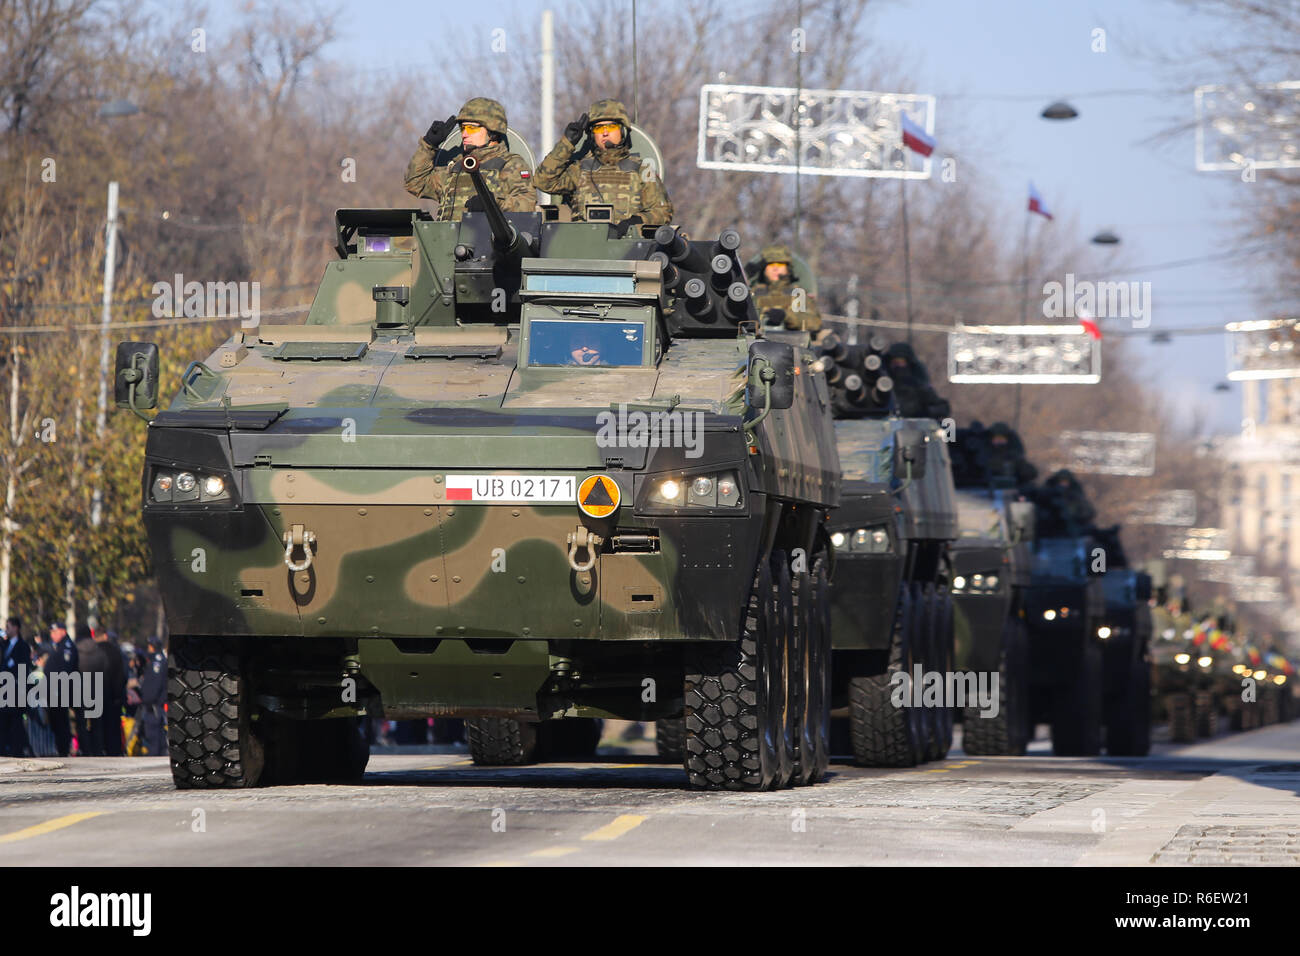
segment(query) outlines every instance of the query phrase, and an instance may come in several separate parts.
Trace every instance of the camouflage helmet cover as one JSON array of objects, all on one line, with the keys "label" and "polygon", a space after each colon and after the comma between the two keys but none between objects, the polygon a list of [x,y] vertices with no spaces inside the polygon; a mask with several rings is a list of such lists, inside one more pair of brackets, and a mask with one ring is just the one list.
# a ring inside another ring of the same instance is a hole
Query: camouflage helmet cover
[{"label": "camouflage helmet cover", "polygon": [[617,100],[608,98],[598,100],[592,103],[587,112],[589,122],[594,123],[601,121],[618,121],[626,127],[631,127],[631,118],[624,104]]},{"label": "camouflage helmet cover", "polygon": [[469,122],[481,124],[490,132],[503,136],[507,135],[507,120],[504,106],[499,102],[493,99],[482,97],[476,97],[467,101],[462,107],[456,117],[457,122]]},{"label": "camouflage helmet cover", "polygon": [[762,264],[765,265],[775,262],[782,262],[788,265],[792,263],[793,256],[789,248],[783,245],[770,245],[761,250],[760,257]]}]

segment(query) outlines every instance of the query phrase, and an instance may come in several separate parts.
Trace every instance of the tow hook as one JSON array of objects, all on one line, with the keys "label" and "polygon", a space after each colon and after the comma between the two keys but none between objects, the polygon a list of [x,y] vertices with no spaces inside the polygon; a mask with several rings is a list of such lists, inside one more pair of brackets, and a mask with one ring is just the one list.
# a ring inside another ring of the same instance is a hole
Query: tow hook
[{"label": "tow hook", "polygon": [[[567,536],[568,548],[568,563],[573,570],[580,573],[589,571],[594,567],[600,547],[603,543],[603,537],[590,532],[585,526],[580,525],[574,532],[570,532]],[[585,563],[577,563],[577,552],[581,547],[587,550],[587,559]]]},{"label": "tow hook", "polygon": [[[284,562],[291,572],[297,572],[306,570],[311,567],[313,556],[313,548],[316,543],[316,537],[314,533],[305,529],[302,524],[293,524],[290,530],[284,533],[283,538],[285,545]],[[294,561],[292,555],[295,548],[301,548],[304,555],[304,561],[300,564]]]}]

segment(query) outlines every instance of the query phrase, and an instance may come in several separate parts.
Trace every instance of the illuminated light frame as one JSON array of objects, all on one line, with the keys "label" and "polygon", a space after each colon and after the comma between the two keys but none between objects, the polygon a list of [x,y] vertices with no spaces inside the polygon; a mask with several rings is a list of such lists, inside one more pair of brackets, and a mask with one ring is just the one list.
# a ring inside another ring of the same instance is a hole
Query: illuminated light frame
[{"label": "illuminated light frame", "polygon": [[[931,179],[932,157],[922,157],[903,147],[900,114],[903,109],[933,138],[936,99],[933,95],[738,85],[708,84],[701,86],[696,165],[703,169],[864,178]],[[761,149],[767,162],[733,161],[719,157],[728,144],[742,152],[749,147]],[[791,121],[797,94],[806,119],[799,129],[800,165],[787,158],[793,153],[795,128]],[[864,165],[845,165],[846,146],[858,146]],[[900,149],[907,165],[900,169],[885,164]],[[814,125],[808,120],[830,114]],[[920,164],[918,169],[908,168],[914,161]]]},{"label": "illuminated light frame", "polygon": [[[975,326],[958,325],[948,336],[949,353],[948,380],[955,384],[971,383],[976,384],[1012,383],[1035,384],[1098,384],[1101,380],[1101,355],[1100,340],[1090,337],[1081,325],[1047,325]],[[1091,371],[1083,374],[1051,373],[1005,373],[987,374],[958,372],[957,348],[968,345],[959,338],[966,335],[1019,336],[1081,337],[1088,340]]]}]

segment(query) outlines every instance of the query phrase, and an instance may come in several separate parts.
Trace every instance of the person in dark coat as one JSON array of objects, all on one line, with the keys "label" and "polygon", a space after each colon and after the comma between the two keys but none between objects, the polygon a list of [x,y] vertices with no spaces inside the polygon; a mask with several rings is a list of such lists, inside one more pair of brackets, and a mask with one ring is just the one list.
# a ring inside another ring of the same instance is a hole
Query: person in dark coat
[{"label": "person in dark coat", "polygon": [[31,756],[23,720],[27,690],[26,674],[31,670],[31,652],[28,643],[21,637],[21,621],[17,616],[7,618],[3,649],[0,653],[0,664],[12,683],[15,691],[13,706],[0,706],[0,754],[13,757]]},{"label": "person in dark coat", "polygon": [[[48,642],[42,646],[45,672],[49,681],[54,674],[63,673],[76,674],[79,670],[79,659],[76,647],[61,620],[51,625]],[[59,756],[66,757],[70,752],[72,735],[70,713],[67,701],[53,702],[47,707],[48,720],[55,739],[56,748]],[[54,706],[60,702],[65,706]]]},{"label": "person in dark coat", "polygon": [[[94,641],[89,626],[78,623],[76,647],[79,659],[79,672],[90,675],[88,694],[90,699],[83,699],[83,706],[77,710],[77,741],[80,754],[84,756],[103,756],[105,752],[104,741],[105,720],[109,717],[107,682],[108,662],[103,644]],[[85,705],[95,704],[99,707]]]},{"label": "person in dark coat", "polygon": [[164,705],[166,698],[167,672],[167,662],[158,637],[150,637],[147,641],[147,651],[139,657],[139,671],[135,682],[140,701],[136,714],[136,719],[140,727],[140,737],[146,756],[166,755],[168,751],[165,729],[165,716]]},{"label": "person in dark coat", "polygon": [[104,686],[105,707],[103,717],[103,732],[104,752],[106,756],[124,756],[122,717],[126,700],[127,668],[115,634],[101,629],[94,633],[94,640],[101,645],[106,663]]}]

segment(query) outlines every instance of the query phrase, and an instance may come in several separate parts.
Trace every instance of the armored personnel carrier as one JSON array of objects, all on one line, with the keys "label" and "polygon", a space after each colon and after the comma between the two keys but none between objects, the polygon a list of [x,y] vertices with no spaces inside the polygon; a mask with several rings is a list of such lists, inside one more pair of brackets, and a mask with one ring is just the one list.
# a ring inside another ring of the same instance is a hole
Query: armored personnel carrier
[{"label": "armored personnel carrier", "polygon": [[[928,693],[937,674],[942,687],[954,669],[953,616],[949,546],[958,535],[954,488],[944,426],[931,415],[946,416],[947,405],[930,391],[916,390],[918,399],[901,408],[887,364],[897,355],[914,362],[915,356],[878,338],[864,345],[848,345],[833,331],[822,334],[818,343],[832,392],[836,418],[835,429],[844,476],[841,503],[829,523],[836,562],[831,587],[834,704],[847,715],[848,745],[860,765],[909,766],[946,756],[952,742],[954,709]],[[906,376],[920,378],[924,370],[899,369]]]},{"label": "armored personnel carrier", "polygon": [[1152,629],[1150,602],[1152,595],[1152,578],[1142,570],[1130,567],[1116,526],[1093,529],[1094,537],[1106,553],[1106,569],[1102,577],[1105,610],[1097,632],[1103,643],[1103,718],[1107,753],[1111,756],[1146,756],[1150,749],[1151,700],[1151,669],[1150,648]]},{"label": "armored personnel carrier", "polygon": [[[838,501],[840,474],[826,383],[810,350],[762,338],[736,253],[739,235],[691,241],[674,225],[618,237],[608,222],[555,222],[554,210],[504,215],[469,161],[482,209],[445,223],[414,209],[339,210],[336,261],[328,265],[305,325],[266,325],[236,335],[186,370],[171,404],[148,423],[142,511],[170,628],[170,750],[177,787],[240,787],[302,779],[355,780],[367,764],[361,717],[465,716],[471,753],[478,764],[526,764],[539,758],[539,738],[595,745],[577,720],[684,718],[684,768],[692,788],[762,790],[818,780],[826,768],[829,696],[825,518]],[[157,348],[146,342],[119,345],[116,401],[141,415],[157,401]]]},{"label": "armored personnel carrier", "polygon": [[962,748],[970,755],[1023,755],[1033,730],[1029,722],[1029,676],[1028,638],[1025,617],[1025,590],[1030,583],[1035,506],[1022,498],[1019,490],[1033,480],[1037,471],[1026,461],[1022,442],[1014,430],[1000,421],[987,429],[978,421],[956,431],[953,458],[960,537],[952,544],[952,591],[955,608],[956,670],[997,675],[998,707],[986,709],[968,706],[962,712]]},{"label": "armored personnel carrier", "polygon": [[1099,633],[1105,610],[1105,596],[1101,578],[1104,568],[1104,553],[1090,532],[1095,514],[1076,478],[1066,470],[1055,472],[1034,492],[1036,508],[1033,565],[1025,606],[1030,642],[1031,680],[1031,723],[1050,723],[1054,753],[1065,756],[1097,755],[1102,747],[1103,650]]}]

